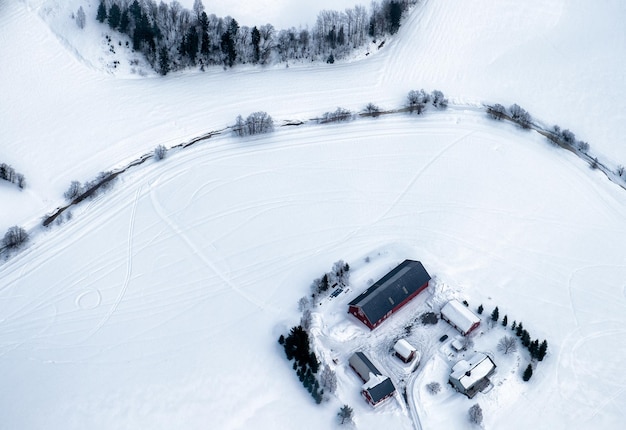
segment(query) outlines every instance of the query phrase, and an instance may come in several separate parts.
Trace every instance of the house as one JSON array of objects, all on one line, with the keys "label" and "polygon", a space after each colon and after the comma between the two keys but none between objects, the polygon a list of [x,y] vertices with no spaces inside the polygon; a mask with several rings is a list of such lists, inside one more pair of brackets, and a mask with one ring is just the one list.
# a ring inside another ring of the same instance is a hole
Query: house
[{"label": "house", "polygon": [[449,379],[449,383],[458,391],[466,395],[470,399],[474,397],[476,393],[482,390],[490,384],[488,377],[495,373],[496,366],[492,359],[484,353],[476,353],[473,357],[468,360],[461,360],[453,367]]},{"label": "house", "polygon": [[480,324],[480,318],[476,315],[463,304],[455,300],[450,300],[441,310],[441,318],[446,321],[455,328],[463,335],[467,335],[477,328]]},{"label": "house", "polygon": [[364,383],[361,392],[365,399],[374,407],[384,400],[392,396],[395,392],[395,387],[389,378],[381,373],[362,352],[355,352],[349,360],[349,365],[354,370]]},{"label": "house", "polygon": [[431,278],[420,261],[406,260],[349,303],[348,311],[372,330],[379,325],[392,314],[397,311],[427,287]]},{"label": "house", "polygon": [[404,339],[400,339],[395,343],[393,348],[397,357],[405,363],[407,363],[411,361],[415,358],[416,354],[416,349],[408,342]]}]

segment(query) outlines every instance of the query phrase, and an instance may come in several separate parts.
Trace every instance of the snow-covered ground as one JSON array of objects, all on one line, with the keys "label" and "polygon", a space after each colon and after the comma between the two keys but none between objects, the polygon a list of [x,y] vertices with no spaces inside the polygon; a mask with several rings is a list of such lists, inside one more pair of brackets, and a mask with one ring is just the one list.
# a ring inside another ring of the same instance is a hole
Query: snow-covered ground
[{"label": "snow-covered ground", "polygon": [[[356,382],[344,366],[338,399],[317,407],[287,363],[275,339],[298,321],[297,299],[307,293],[310,282],[341,257],[354,267],[355,292],[405,258],[421,259],[429,271],[459,295],[522,321],[533,337],[549,339],[550,353],[527,385],[514,374],[478,401],[484,407],[486,428],[621,428],[625,417],[626,380],[621,369],[626,358],[625,192],[569,153],[550,146],[540,136],[489,120],[480,111],[452,109],[420,118],[403,115],[342,125],[281,128],[273,135],[240,140],[223,135],[128,173],[109,193],[76,209],[72,221],[37,236],[26,250],[0,267],[0,373],[6,389],[0,395],[5,428],[291,428],[332,428],[340,404],[352,404],[359,428],[411,428],[410,420],[396,400],[372,411],[359,397]],[[236,115],[264,109],[277,119],[307,119],[341,106],[360,111],[369,100],[386,107],[399,107],[409,89],[438,88],[459,102],[517,102],[540,118],[573,130],[596,150],[619,163],[626,158],[620,114],[625,110],[623,4],[616,1],[599,5],[582,1],[422,2],[386,48],[360,61],[331,65],[220,70],[141,79],[127,71],[116,76],[104,73],[106,46],[82,52],[74,23],[50,0],[17,2],[0,0],[0,71],[2,160],[26,175],[29,186],[25,191],[0,183],[0,231],[13,224],[35,227],[43,213],[57,206],[71,180],[87,181],[100,171],[120,166],[161,144],[168,146],[232,123]],[[448,371],[440,361],[425,361],[414,391],[424,428],[466,428],[465,411],[473,402],[446,391],[432,398],[422,387]],[[337,306],[335,336],[359,336],[362,328]],[[87,29],[97,36],[107,30],[90,21]]]}]

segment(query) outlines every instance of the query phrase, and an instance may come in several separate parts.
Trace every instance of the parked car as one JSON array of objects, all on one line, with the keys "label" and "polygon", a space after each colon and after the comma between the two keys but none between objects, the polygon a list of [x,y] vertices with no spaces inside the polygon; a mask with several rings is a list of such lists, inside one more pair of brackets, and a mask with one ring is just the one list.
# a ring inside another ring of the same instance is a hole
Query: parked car
[{"label": "parked car", "polygon": [[448,339],[448,335],[446,334],[445,334],[438,339],[440,340],[438,341],[443,342]]}]

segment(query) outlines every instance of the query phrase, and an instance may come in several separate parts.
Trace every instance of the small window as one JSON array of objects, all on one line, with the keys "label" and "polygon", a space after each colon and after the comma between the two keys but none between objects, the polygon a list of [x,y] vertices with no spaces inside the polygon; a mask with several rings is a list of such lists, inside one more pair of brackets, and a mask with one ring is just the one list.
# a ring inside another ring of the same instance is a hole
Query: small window
[{"label": "small window", "polygon": [[403,286],[402,289],[404,292],[404,293],[408,295],[409,294],[405,286]]},{"label": "small window", "polygon": [[395,305],[395,304],[394,300],[390,297],[388,298],[390,303],[392,304],[390,305]]}]

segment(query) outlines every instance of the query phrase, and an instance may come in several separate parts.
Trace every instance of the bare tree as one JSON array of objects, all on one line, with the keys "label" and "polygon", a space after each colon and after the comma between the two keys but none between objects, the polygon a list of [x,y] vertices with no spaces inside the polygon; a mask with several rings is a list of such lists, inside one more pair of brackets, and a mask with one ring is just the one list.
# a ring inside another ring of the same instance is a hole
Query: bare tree
[{"label": "bare tree", "polygon": [[407,106],[410,113],[415,112],[419,115],[425,110],[427,104],[430,100],[430,96],[422,89],[418,91],[414,90],[410,91],[407,96]]},{"label": "bare tree", "polygon": [[495,105],[487,107],[487,111],[488,113],[493,119],[500,120],[507,114],[507,110],[506,109],[503,105],[499,104],[495,104]]},{"label": "bare tree", "polygon": [[70,184],[69,188],[65,191],[64,196],[67,201],[72,201],[82,193],[83,188],[80,182],[78,181],[72,181]]},{"label": "bare tree", "polygon": [[2,243],[4,247],[12,249],[18,248],[28,240],[29,236],[27,232],[21,227],[17,226],[14,226],[9,228],[5,234]]},{"label": "bare tree", "polygon": [[367,114],[373,117],[377,117],[380,115],[381,109],[376,105],[370,102],[366,105],[365,110]]},{"label": "bare tree", "polygon": [[502,352],[506,355],[511,352],[513,352],[517,351],[517,344],[515,338],[511,336],[503,336],[499,341],[497,345],[497,349]]},{"label": "bare tree", "polygon": [[328,392],[333,393],[336,391],[337,385],[337,378],[335,373],[328,365],[324,365],[324,366],[320,374],[320,381],[322,388],[326,389]]}]

